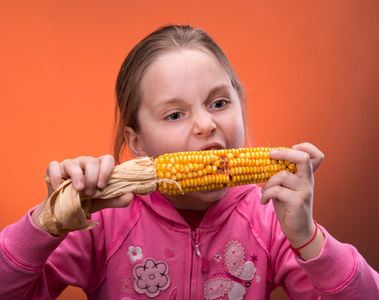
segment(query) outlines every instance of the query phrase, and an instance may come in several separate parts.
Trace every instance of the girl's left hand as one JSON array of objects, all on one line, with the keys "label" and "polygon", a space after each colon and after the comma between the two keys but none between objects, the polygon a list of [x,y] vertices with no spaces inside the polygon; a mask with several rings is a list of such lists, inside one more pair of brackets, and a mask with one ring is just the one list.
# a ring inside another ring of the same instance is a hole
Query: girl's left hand
[{"label": "girl's left hand", "polygon": [[263,187],[261,203],[266,204],[272,199],[277,216],[283,232],[293,247],[296,248],[301,246],[308,242],[312,237],[316,229],[313,220],[313,196],[314,180],[313,173],[320,165],[324,157],[323,153],[310,143],[304,143],[293,146],[293,149],[283,149],[270,151],[270,155],[273,159],[290,161],[296,164],[297,170],[295,174],[286,171],[282,171],[270,178]]}]

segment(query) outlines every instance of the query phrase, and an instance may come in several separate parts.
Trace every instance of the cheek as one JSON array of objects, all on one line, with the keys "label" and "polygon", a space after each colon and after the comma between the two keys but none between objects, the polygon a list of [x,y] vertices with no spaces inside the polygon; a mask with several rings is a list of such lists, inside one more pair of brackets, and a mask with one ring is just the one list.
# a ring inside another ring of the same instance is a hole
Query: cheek
[{"label": "cheek", "polygon": [[238,115],[238,117],[237,118],[229,119],[229,122],[226,122],[226,118],[223,123],[224,132],[226,132],[228,139],[230,143],[230,148],[240,148],[244,146],[245,133],[245,129],[243,121],[242,115]]},{"label": "cheek", "polygon": [[142,133],[141,135],[144,142],[145,149],[148,156],[157,157],[162,154],[183,151],[183,149],[186,149],[186,144],[188,139],[185,133],[178,127],[168,130],[164,128],[155,127],[148,131]]},{"label": "cheek", "polygon": [[233,131],[232,136],[232,142],[233,146],[230,148],[240,148],[244,147],[244,141],[245,139],[244,130],[243,126],[241,127],[238,128],[240,129]]}]

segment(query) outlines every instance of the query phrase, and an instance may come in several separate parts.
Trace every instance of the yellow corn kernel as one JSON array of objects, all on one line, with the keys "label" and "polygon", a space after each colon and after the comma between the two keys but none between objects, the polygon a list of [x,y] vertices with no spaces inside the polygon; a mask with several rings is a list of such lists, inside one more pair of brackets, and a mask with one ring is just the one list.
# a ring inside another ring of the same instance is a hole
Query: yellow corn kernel
[{"label": "yellow corn kernel", "polygon": [[172,166],[170,169],[171,174],[176,174],[177,173],[177,169],[176,171],[175,166]]},{"label": "yellow corn kernel", "polygon": [[260,147],[257,148],[223,149],[173,153],[174,154],[165,154],[155,159],[157,174],[158,178],[174,180],[179,185],[180,189],[173,183],[162,182],[158,184],[158,190],[164,193],[174,194],[187,193],[198,191],[204,191],[217,188],[221,188],[247,184],[264,182],[282,170],[288,171],[292,173],[296,173],[296,166],[294,163],[281,160],[271,159],[269,153],[272,149],[282,149],[281,147],[277,148]]}]

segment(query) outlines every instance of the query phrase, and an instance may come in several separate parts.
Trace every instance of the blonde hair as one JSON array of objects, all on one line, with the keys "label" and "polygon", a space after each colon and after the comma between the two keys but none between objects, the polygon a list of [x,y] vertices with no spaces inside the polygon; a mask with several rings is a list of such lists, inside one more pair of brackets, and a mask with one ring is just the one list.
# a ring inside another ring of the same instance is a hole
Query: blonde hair
[{"label": "blonde hair", "polygon": [[117,127],[114,146],[114,154],[116,162],[120,164],[120,157],[125,148],[126,144],[124,136],[124,130],[127,125],[138,132],[139,126],[137,115],[140,105],[141,92],[140,87],[141,80],[146,70],[156,59],[165,54],[176,51],[180,51],[185,49],[202,50],[214,56],[230,77],[231,83],[238,95],[241,103],[245,127],[245,132],[247,132],[247,104],[245,91],[224,52],[208,34],[202,30],[193,28],[190,26],[180,26],[172,25],[158,29],[146,37],[135,46],[127,56],[124,61],[119,72],[116,83],[116,92],[117,102],[115,114]]}]

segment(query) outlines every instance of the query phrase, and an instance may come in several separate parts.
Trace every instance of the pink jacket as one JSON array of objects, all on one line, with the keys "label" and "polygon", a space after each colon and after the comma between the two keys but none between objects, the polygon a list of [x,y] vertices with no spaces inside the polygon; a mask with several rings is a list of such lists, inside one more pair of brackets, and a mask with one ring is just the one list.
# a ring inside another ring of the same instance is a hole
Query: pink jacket
[{"label": "pink jacket", "polygon": [[194,232],[169,201],[157,192],[144,196],[136,196],[130,206],[124,209],[107,209],[92,215],[101,224],[90,231],[73,232],[65,236],[54,237],[34,226],[30,218],[30,212],[18,222],[5,228],[0,234],[0,299],[54,299],[68,285],[80,286],[87,294],[89,299],[110,299],[114,300],[149,299],[173,300],[178,299],[269,299],[270,292],[278,286],[283,286],[291,299],[379,299],[379,274],[372,269],[352,246],[339,243],[321,227],[326,239],[321,253],[318,258],[305,262],[293,254],[289,244],[282,232],[271,204],[263,207],[260,203],[260,189],[254,185],[230,188],[225,196],[208,210],[200,226]]}]

